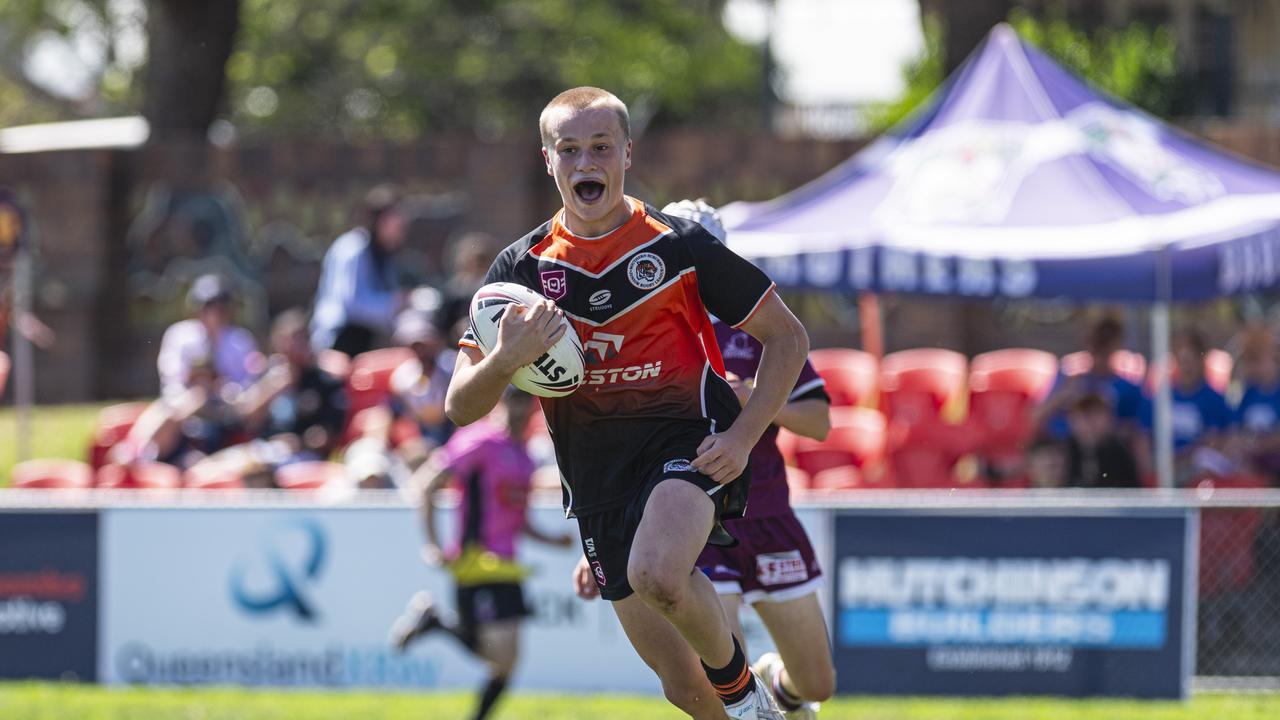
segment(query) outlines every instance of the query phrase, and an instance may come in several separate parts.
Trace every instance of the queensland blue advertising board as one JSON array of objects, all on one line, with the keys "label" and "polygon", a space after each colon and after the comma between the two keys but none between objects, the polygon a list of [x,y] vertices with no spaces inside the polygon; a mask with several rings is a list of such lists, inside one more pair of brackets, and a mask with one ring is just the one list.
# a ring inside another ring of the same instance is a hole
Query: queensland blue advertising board
[{"label": "queensland blue advertising board", "polygon": [[96,679],[98,623],[98,516],[91,512],[0,512],[0,678],[38,678],[92,681]]},{"label": "queensland blue advertising board", "polygon": [[835,527],[834,638],[840,693],[980,695],[1047,694],[1074,696],[1184,697],[1193,668],[1194,619],[1195,515],[1180,510],[1058,514],[958,514],[855,511],[838,514]]}]

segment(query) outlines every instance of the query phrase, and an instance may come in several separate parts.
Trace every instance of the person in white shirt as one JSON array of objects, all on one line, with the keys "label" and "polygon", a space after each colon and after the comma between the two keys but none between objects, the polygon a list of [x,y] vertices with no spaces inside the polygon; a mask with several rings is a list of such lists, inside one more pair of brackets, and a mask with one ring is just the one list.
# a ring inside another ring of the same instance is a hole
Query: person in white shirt
[{"label": "person in white shirt", "polygon": [[261,370],[263,361],[254,337],[248,330],[232,325],[232,293],[229,284],[219,275],[207,274],[196,278],[186,298],[192,317],[169,326],[163,336],[157,362],[162,398],[172,399],[181,395],[189,388],[193,364],[211,359],[218,386],[231,385],[231,392],[249,386]]},{"label": "person in white shirt", "polygon": [[392,185],[380,185],[370,190],[365,200],[364,223],[336,239],[325,255],[311,322],[311,341],[314,350],[334,349],[353,357],[374,347],[377,338],[390,332],[397,313],[403,305],[404,294],[399,287],[395,256],[405,240],[406,219],[401,206],[401,192]]}]

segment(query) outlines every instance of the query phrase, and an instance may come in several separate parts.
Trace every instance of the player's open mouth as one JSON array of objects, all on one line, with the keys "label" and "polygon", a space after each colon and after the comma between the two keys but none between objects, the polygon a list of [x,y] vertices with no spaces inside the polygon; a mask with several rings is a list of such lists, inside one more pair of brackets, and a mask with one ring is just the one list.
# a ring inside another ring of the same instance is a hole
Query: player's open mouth
[{"label": "player's open mouth", "polygon": [[605,191],[605,185],[599,181],[593,180],[585,180],[574,185],[574,191],[578,198],[584,202],[589,204],[595,202],[601,198]]}]

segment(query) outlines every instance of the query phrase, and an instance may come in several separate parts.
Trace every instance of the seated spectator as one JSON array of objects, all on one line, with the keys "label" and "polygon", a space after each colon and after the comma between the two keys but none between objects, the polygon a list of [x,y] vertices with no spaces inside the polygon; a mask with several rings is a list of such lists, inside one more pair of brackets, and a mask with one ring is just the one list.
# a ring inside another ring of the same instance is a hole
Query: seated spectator
[{"label": "seated spectator", "polygon": [[1027,450],[1026,471],[1028,486],[1033,489],[1050,489],[1063,487],[1066,481],[1066,461],[1062,444],[1047,438],[1040,438],[1032,443]]},{"label": "seated spectator", "polygon": [[1259,471],[1271,478],[1273,485],[1280,472],[1280,364],[1274,334],[1264,326],[1247,329],[1244,334],[1240,358],[1241,378],[1243,385],[1243,393],[1236,410],[1235,417],[1239,433],[1240,451]]},{"label": "seated spectator", "polygon": [[268,360],[268,371],[239,398],[237,405],[248,429],[258,439],[226,449],[198,463],[191,472],[236,472],[247,478],[248,484],[269,484],[275,470],[291,463],[327,459],[336,448],[345,419],[348,399],[343,381],[317,366],[308,341],[306,316],[301,310],[293,309],[282,313],[273,324],[271,338],[274,355]]},{"label": "seated spectator", "polygon": [[362,436],[347,451],[346,462],[353,478],[363,486],[384,486],[405,479],[421,466],[430,452],[447,440],[453,428],[444,413],[445,396],[457,354],[446,349],[442,334],[426,313],[408,309],[398,317],[393,342],[414,351],[415,357],[396,368],[391,378],[391,394],[385,407],[367,409]]},{"label": "seated spectator", "polygon": [[1068,415],[1070,437],[1067,444],[1066,485],[1070,487],[1095,488],[1136,488],[1141,486],[1137,462],[1127,440],[1116,432],[1115,412],[1099,394],[1086,394],[1073,404]]},{"label": "seated spectator", "polygon": [[237,409],[219,389],[220,384],[210,357],[194,362],[191,368],[187,388],[176,396],[162,397],[151,403],[131,428],[125,440],[110,450],[110,462],[127,465],[143,461],[156,461],[171,464],[181,469],[187,469],[203,458],[227,447],[242,432],[243,422]]},{"label": "seated spectator", "polygon": [[[1176,484],[1184,487],[1205,474],[1231,474],[1237,469],[1223,453],[1228,433],[1234,426],[1234,415],[1222,394],[1210,387],[1205,378],[1204,359],[1208,349],[1207,342],[1199,332],[1193,330],[1181,333],[1174,339],[1172,357],[1176,367],[1172,384],[1172,423]],[[1154,428],[1154,401],[1144,404],[1143,425],[1149,433]]]},{"label": "seated spectator", "polygon": [[187,295],[187,306],[193,317],[171,325],[163,335],[157,361],[162,397],[172,399],[189,389],[193,363],[210,358],[219,384],[229,384],[233,391],[246,387],[254,380],[262,359],[253,336],[248,330],[232,325],[232,291],[227,282],[219,275],[207,274],[196,279]]},{"label": "seated spectator", "polygon": [[1123,434],[1135,434],[1143,404],[1142,390],[1139,386],[1115,373],[1111,365],[1111,358],[1123,346],[1124,328],[1120,320],[1114,317],[1104,317],[1091,328],[1086,339],[1086,348],[1093,362],[1087,372],[1068,377],[1060,375],[1049,395],[1032,417],[1039,432],[1059,441],[1065,441],[1070,434],[1066,412],[1084,396],[1091,394],[1100,395],[1114,414],[1119,431]]},{"label": "seated spectator", "polygon": [[353,357],[374,348],[378,338],[391,330],[395,316],[403,304],[404,296],[400,289],[395,256],[404,243],[407,223],[399,189],[389,185],[380,185],[370,190],[365,200],[363,224],[335,239],[324,257],[311,326],[311,342],[315,350],[334,349]]}]

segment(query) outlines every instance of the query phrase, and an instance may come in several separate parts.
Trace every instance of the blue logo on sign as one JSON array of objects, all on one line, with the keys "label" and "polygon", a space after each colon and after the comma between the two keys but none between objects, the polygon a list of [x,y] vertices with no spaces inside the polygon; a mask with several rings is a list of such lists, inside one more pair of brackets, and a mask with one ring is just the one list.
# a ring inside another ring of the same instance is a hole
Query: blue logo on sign
[{"label": "blue logo on sign", "polygon": [[[322,528],[312,520],[304,519],[289,523],[269,537],[263,544],[261,563],[256,564],[243,559],[234,566],[230,579],[232,598],[241,609],[254,614],[266,614],[281,608],[287,608],[303,621],[316,622],[317,616],[313,603],[305,596],[305,588],[317,578],[324,564],[326,547]],[[263,562],[274,587],[264,590],[261,583],[250,583],[250,569],[263,567]],[[302,544],[300,553],[294,546],[300,538]]]}]

